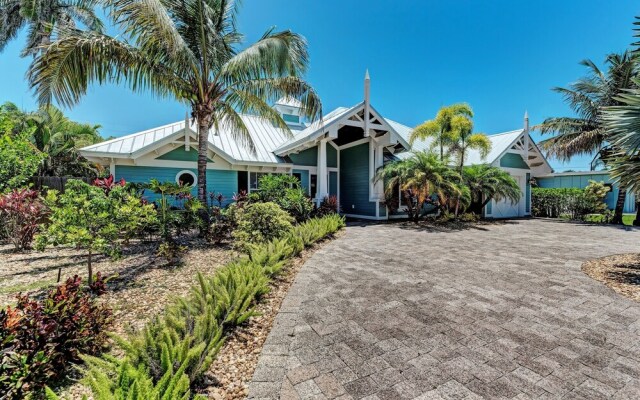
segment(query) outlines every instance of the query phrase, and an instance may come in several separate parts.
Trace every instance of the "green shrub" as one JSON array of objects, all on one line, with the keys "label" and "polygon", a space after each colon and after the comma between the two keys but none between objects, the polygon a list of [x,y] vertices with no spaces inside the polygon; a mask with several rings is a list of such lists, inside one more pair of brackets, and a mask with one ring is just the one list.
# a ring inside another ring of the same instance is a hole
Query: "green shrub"
[{"label": "green shrub", "polygon": [[458,219],[462,222],[476,222],[479,220],[479,216],[477,214],[469,212],[470,213],[464,213],[460,215],[459,215]]},{"label": "green shrub", "polygon": [[258,243],[267,242],[282,237],[292,230],[292,226],[293,218],[276,204],[271,202],[264,203],[252,203],[245,207],[238,215],[237,229],[233,233],[234,238],[238,241],[239,246],[243,246],[247,243]]},{"label": "green shrub", "polygon": [[284,174],[270,174],[261,177],[259,181],[259,190],[252,193],[251,201],[256,202],[272,202],[278,204],[281,208],[289,213],[297,221],[303,221],[308,219],[311,215],[314,209],[313,202],[308,197],[305,191],[301,188],[299,180],[295,176]]},{"label": "green shrub", "polygon": [[57,383],[67,375],[70,364],[80,362],[79,353],[95,354],[101,351],[106,338],[105,330],[110,321],[111,313],[109,309],[97,303],[94,297],[105,292],[104,281],[98,274],[97,280],[88,289],[81,286],[81,279],[77,276],[69,279],[63,284],[48,292],[45,298],[37,300],[31,299],[27,296],[18,296],[17,306],[0,311],[0,344],[1,348],[0,391],[10,399],[22,399],[28,394],[41,394],[46,384]]},{"label": "green shrub", "polygon": [[103,253],[114,257],[119,255],[121,243],[142,230],[144,226],[155,222],[156,213],[152,205],[146,205],[142,203],[141,199],[133,195],[122,186],[116,186],[107,195],[101,187],[92,186],[77,180],[69,180],[64,193],[60,194],[52,190],[48,192],[45,201],[50,209],[50,221],[45,231],[38,235],[36,239],[36,246],[39,250],[43,250],[49,245],[63,245],[68,244],[88,250],[88,274],[90,283],[93,275],[92,268],[92,256],[97,253]]},{"label": "green shrub", "polygon": [[27,186],[31,177],[35,175],[45,155],[29,142],[27,133],[14,136],[8,134],[0,133],[0,194],[15,189],[22,188]]},{"label": "green shrub", "polygon": [[534,216],[541,217],[559,218],[560,216],[565,215],[570,219],[574,220],[583,219],[587,214],[599,213],[606,209],[603,199],[607,188],[601,183],[590,181],[589,189],[569,188],[532,188],[532,212]]}]

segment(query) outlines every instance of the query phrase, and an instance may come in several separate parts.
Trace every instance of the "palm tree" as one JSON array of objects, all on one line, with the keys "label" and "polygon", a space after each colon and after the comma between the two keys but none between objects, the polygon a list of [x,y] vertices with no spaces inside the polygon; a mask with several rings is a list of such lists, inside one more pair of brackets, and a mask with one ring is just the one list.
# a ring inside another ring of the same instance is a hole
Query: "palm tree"
[{"label": "palm tree", "polygon": [[378,170],[374,178],[374,182],[383,181],[385,193],[389,197],[398,187],[402,192],[409,211],[409,217],[415,221],[419,219],[421,210],[426,203],[430,202],[433,196],[437,197],[439,206],[443,209],[449,203],[449,198],[463,194],[463,190],[455,183],[461,178],[455,171],[448,166],[447,160],[441,161],[437,155],[431,152],[422,151],[414,153],[407,159],[390,162]]},{"label": "palm tree", "polygon": [[449,150],[457,159],[459,172],[461,175],[466,157],[469,150],[478,150],[483,160],[490,152],[492,144],[488,137],[482,133],[473,133],[473,123],[469,116],[455,116],[452,122],[452,126],[454,127],[450,141]]},{"label": "palm tree", "polygon": [[[628,51],[619,54],[610,54],[606,60],[607,70],[603,71],[590,60],[585,60],[580,63],[588,68],[589,72],[587,76],[570,85],[569,88],[553,88],[557,92],[562,94],[565,100],[574,111],[577,116],[569,117],[555,117],[546,119],[543,123],[534,127],[544,134],[554,134],[556,135],[539,143],[547,155],[566,161],[575,156],[580,155],[597,153],[606,165],[610,162],[609,155],[617,151],[610,141],[610,131],[603,118],[603,111],[605,107],[621,105],[620,96],[623,92],[636,86],[633,79],[638,73],[638,55]],[[622,215],[626,194],[626,187],[621,185],[616,205],[613,223],[622,224]]]},{"label": "palm tree", "polygon": [[425,140],[430,138],[435,139],[431,145],[432,149],[438,147],[440,152],[440,160],[444,162],[445,156],[445,148],[450,144],[454,129],[453,122],[454,118],[458,116],[467,117],[472,117],[473,113],[470,107],[464,103],[460,103],[440,108],[435,119],[427,121],[415,128],[411,134],[409,140],[411,146],[417,140]]},{"label": "palm tree", "polygon": [[268,103],[282,97],[301,99],[305,115],[312,120],[321,116],[321,102],[312,87],[300,78],[309,63],[305,38],[290,31],[275,32],[271,28],[255,43],[241,51],[236,50],[242,38],[236,28],[237,2],[232,0],[151,0],[147,1],[113,0],[109,3],[111,19],[120,27],[125,39],[116,38],[97,32],[67,31],[34,60],[27,75],[41,103],[49,103],[53,96],[61,105],[75,105],[86,92],[90,83],[116,82],[125,81],[135,91],[149,90],[158,96],[171,97],[189,106],[198,127],[198,198],[206,204],[206,170],[209,135],[224,127],[251,151],[255,151],[249,132],[239,113],[254,113],[268,120],[276,126],[288,132],[288,127],[281,117]]},{"label": "palm tree", "polygon": [[0,53],[4,49],[8,42],[16,37],[21,28],[28,26],[27,42],[20,56],[36,55],[41,47],[49,44],[55,29],[71,29],[76,27],[76,22],[80,22],[90,30],[103,31],[103,24],[93,11],[99,0],[71,0],[67,1],[55,0],[0,0]]},{"label": "palm tree", "polygon": [[500,168],[485,164],[475,165],[464,167],[462,176],[465,184],[471,192],[471,210],[476,213],[480,214],[485,206],[493,199],[500,201],[504,199],[508,199],[513,203],[518,202],[521,196],[521,191],[517,182],[510,174]]}]

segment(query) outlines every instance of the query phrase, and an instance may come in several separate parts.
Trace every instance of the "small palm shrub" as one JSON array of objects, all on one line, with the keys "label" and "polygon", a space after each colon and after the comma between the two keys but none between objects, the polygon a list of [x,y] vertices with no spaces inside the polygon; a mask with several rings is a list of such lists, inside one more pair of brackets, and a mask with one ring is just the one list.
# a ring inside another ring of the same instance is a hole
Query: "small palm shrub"
[{"label": "small palm shrub", "polygon": [[30,189],[23,189],[21,190],[14,190],[4,195],[0,195],[0,230],[4,231],[0,235],[0,236],[9,238],[16,250],[22,250],[30,248],[34,237],[40,226],[45,220],[47,215],[48,210],[38,192]]},{"label": "small palm shrub", "polygon": [[238,217],[237,228],[233,234],[239,245],[241,247],[248,243],[261,243],[270,241],[282,237],[292,230],[293,219],[288,213],[280,208],[276,203],[267,202],[265,203],[251,203],[238,213]]},{"label": "small palm shrub", "polygon": [[80,354],[96,354],[101,351],[106,339],[106,331],[111,319],[111,311],[104,305],[97,303],[95,297],[105,292],[104,279],[98,274],[97,280],[87,288],[81,285],[81,279],[77,276],[70,278],[63,284],[48,292],[45,298],[37,300],[20,295],[16,306],[0,311],[0,342],[2,363],[0,369],[0,391],[10,399],[22,399],[28,395],[42,393],[46,384],[55,383],[66,376],[69,366],[80,361]]}]

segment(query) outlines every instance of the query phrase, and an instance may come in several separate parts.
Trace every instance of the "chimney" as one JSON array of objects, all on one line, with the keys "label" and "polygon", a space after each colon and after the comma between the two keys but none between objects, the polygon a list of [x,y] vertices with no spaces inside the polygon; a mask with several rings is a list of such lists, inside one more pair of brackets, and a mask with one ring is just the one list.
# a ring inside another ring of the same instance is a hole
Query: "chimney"
[{"label": "chimney", "polygon": [[368,69],[366,69],[364,81],[364,137],[369,137],[369,126],[370,104],[370,78]]},{"label": "chimney", "polygon": [[530,144],[529,131],[529,118],[528,113],[529,112],[525,111],[524,120],[524,138],[523,142],[524,146],[524,157],[525,163],[529,164],[529,148]]}]

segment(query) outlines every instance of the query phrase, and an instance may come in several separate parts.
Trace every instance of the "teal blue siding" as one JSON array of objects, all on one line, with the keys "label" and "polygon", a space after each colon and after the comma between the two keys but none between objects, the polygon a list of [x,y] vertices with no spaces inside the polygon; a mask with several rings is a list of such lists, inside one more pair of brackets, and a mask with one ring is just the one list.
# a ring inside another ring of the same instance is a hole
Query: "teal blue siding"
[{"label": "teal blue siding", "polygon": [[329,174],[329,195],[333,196],[337,196],[338,192],[338,173],[334,171],[330,171]]},{"label": "teal blue siding", "polygon": [[292,173],[299,173],[301,176],[301,187],[305,190],[307,194],[309,194],[310,186],[309,170],[303,170],[293,169]]},{"label": "teal blue siding", "polygon": [[348,148],[340,151],[340,202],[343,213],[350,214],[354,214],[370,216],[375,216],[376,212],[376,202],[369,202],[369,152],[368,143]]},{"label": "teal blue siding", "polygon": [[531,182],[530,184],[531,178],[531,174],[527,172],[526,177],[526,183],[525,204],[525,211],[526,213],[530,213],[531,193]]},{"label": "teal blue siding", "polygon": [[[593,174],[579,175],[572,175],[549,177],[536,178],[537,186],[544,188],[577,188],[584,189],[589,184],[589,180],[613,184],[612,180],[607,172],[594,172]],[[619,191],[617,185],[613,185],[613,191],[611,191],[606,195],[604,200],[609,209],[614,209]]]},{"label": "teal blue siding", "polygon": [[522,157],[518,154],[512,153],[505,153],[500,160],[500,166],[510,168],[529,169],[529,166],[525,162]]},{"label": "teal blue siding", "polygon": [[300,152],[296,154],[290,154],[289,157],[295,165],[306,166],[317,166],[317,147],[313,147]]},{"label": "teal blue siding", "polygon": [[[198,152],[193,149],[186,151],[184,147],[181,146],[158,157],[155,159],[164,160],[187,161],[197,161],[198,157]],[[208,162],[213,162],[212,160],[208,159]]]},{"label": "teal blue siding", "polygon": [[327,160],[327,166],[330,167],[337,168],[338,164],[337,160],[338,154],[338,152],[336,148],[329,144],[327,144],[326,148],[327,156],[326,154]]},{"label": "teal blue siding", "polygon": [[[142,182],[146,183],[155,178],[162,182],[168,181],[175,182],[176,175],[181,171],[186,170],[192,171],[197,177],[197,168],[191,168],[188,169],[182,168],[147,167],[139,166],[122,166],[118,165],[116,168],[116,179],[124,178],[128,182]],[[233,195],[237,192],[237,171],[215,170],[207,170],[207,192],[222,193],[225,199],[224,204],[229,204],[232,200]],[[145,190],[144,197],[151,201],[155,201],[159,196],[152,192]],[[192,195],[197,197],[197,187],[192,188]]]}]

